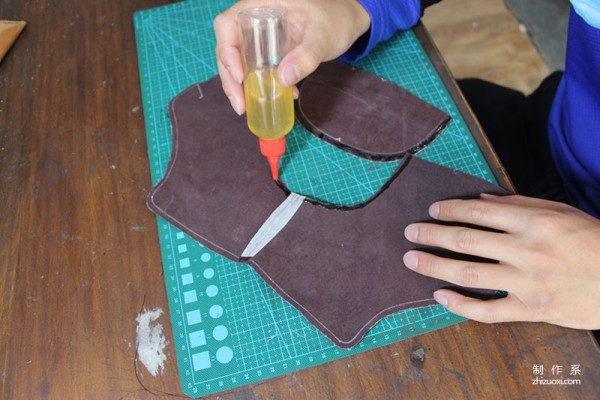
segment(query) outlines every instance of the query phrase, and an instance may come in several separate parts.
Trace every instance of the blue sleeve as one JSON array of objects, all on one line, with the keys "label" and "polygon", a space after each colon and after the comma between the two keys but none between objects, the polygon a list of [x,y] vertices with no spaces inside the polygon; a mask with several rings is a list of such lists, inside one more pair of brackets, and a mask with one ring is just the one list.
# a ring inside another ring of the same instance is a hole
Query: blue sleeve
[{"label": "blue sleeve", "polygon": [[[572,1],[573,6],[570,17],[565,71],[552,106],[549,124],[549,136],[552,152],[557,168],[572,204],[600,219],[600,18],[600,0],[588,0],[586,1]],[[587,13],[582,6],[584,2],[587,7]]]},{"label": "blue sleeve", "polygon": [[409,29],[417,23],[422,13],[422,9],[421,0],[358,0],[368,13],[371,21],[371,26],[369,31],[362,37],[345,53],[339,57],[340,60],[348,62],[354,62],[368,54],[377,44],[390,38],[393,34],[399,30]]}]

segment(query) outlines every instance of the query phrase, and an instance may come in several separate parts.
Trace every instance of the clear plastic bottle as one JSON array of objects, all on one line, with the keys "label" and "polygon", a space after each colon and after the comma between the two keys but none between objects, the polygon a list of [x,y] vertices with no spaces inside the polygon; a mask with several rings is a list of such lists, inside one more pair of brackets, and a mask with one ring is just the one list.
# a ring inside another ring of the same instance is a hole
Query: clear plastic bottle
[{"label": "clear plastic bottle", "polygon": [[289,50],[288,26],[287,21],[287,10],[280,7],[257,7],[241,11],[238,15],[241,37],[241,49],[244,68],[244,93],[245,97],[247,121],[250,131],[259,138],[261,153],[268,159],[271,169],[273,179],[277,180],[279,159],[285,153],[285,137],[290,131],[294,124],[294,112],[292,87],[283,87],[277,78],[277,68],[281,60]]}]

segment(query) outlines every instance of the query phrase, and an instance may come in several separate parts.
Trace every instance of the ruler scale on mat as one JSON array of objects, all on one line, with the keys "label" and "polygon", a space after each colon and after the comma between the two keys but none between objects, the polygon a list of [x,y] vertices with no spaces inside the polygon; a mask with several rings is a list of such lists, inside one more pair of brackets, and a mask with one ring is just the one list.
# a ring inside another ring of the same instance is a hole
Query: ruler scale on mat
[{"label": "ruler scale on mat", "polygon": [[[270,378],[344,357],[454,324],[464,320],[437,306],[402,311],[386,318],[376,325],[354,349],[346,350],[337,348],[277,294],[247,265],[232,262],[208,250],[159,217],[158,228],[166,288],[182,391],[192,397],[199,397]],[[135,12],[134,21],[152,183],[156,184],[166,171],[171,151],[171,130],[167,110],[169,101],[189,85],[206,80],[217,74],[214,52],[215,42],[212,24],[213,17],[232,4],[231,0],[210,1],[191,0]],[[452,122],[443,134],[417,156],[492,181],[493,176],[461,116],[414,33],[407,31],[380,46],[357,66],[397,83],[452,116]],[[287,139],[287,152],[282,160],[281,177],[290,189],[335,203],[352,204],[366,199],[386,181],[396,164],[362,160],[320,141],[296,126]]]}]

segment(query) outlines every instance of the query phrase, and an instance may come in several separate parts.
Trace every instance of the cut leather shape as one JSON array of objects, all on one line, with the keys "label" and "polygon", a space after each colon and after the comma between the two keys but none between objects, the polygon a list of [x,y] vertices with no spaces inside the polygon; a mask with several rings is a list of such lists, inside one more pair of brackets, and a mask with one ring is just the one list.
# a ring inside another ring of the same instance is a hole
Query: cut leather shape
[{"label": "cut leather shape", "polygon": [[393,160],[401,158],[406,154],[413,154],[425,147],[440,134],[450,121],[450,117],[444,112],[420,99],[401,87],[366,71],[352,67],[339,61],[333,61],[322,64],[302,82],[296,106],[296,117],[312,134],[336,146],[361,157],[374,160]]},{"label": "cut leather shape", "polygon": [[[351,210],[337,210],[306,204],[300,208],[283,230],[248,263],[289,302],[302,311],[312,323],[340,347],[348,348],[357,344],[374,324],[386,316],[403,309],[420,307],[436,303],[432,297],[434,291],[443,287],[454,287],[446,282],[423,276],[405,268],[402,258],[406,252],[420,247],[404,239],[404,228],[411,223],[431,220],[428,214],[428,205],[440,200],[452,198],[478,198],[480,193],[506,194],[503,190],[487,182],[408,155],[406,160],[386,190],[364,207]],[[496,291],[471,290],[469,294],[491,298]]]},{"label": "cut leather shape", "polygon": [[[417,247],[404,238],[403,231],[408,223],[428,220],[427,209],[429,204],[445,198],[473,198],[483,192],[501,194],[506,191],[490,183],[408,155],[393,174],[388,184],[360,208],[343,210],[328,208],[305,201],[280,233],[253,258],[245,260],[269,285],[298,310],[336,345],[346,348],[356,345],[373,325],[384,317],[399,310],[434,304],[432,293],[438,288],[451,286],[444,282],[420,275],[404,267],[402,257],[405,252]],[[172,157],[165,175],[148,196],[149,208],[210,249],[235,261],[239,261],[243,250],[260,226],[286,197],[286,188],[277,186],[264,171],[264,164],[255,139],[247,130],[244,118],[234,114],[222,90],[220,80],[216,77],[206,82],[188,88],[171,101],[169,111],[172,123],[173,143]]]},{"label": "cut leather shape", "polygon": [[150,193],[148,199],[150,209],[187,233],[210,249],[235,261],[239,261],[246,246],[263,223],[286,197],[285,193],[264,174],[264,163],[255,137],[249,132],[244,117],[237,116],[226,103],[227,99],[222,92],[220,80],[216,77],[202,84],[190,87],[171,101],[169,108],[173,136],[172,155],[166,174]]}]

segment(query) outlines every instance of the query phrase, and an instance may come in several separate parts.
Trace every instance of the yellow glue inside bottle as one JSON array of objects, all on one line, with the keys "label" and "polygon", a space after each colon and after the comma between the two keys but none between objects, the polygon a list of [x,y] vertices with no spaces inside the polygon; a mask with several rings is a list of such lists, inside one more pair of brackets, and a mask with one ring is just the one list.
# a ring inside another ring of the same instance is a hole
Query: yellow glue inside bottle
[{"label": "yellow glue inside bottle", "polygon": [[290,131],[294,124],[294,116],[293,93],[291,87],[282,87],[277,78],[277,69],[280,62],[289,49],[287,18],[287,11],[280,7],[256,7],[239,12],[238,17],[240,30],[242,59],[245,73],[244,84],[247,123],[250,131],[259,138],[260,152],[268,159],[273,179],[278,180],[279,174],[278,169],[279,161],[285,150],[285,137]]},{"label": "yellow glue inside bottle", "polygon": [[294,124],[294,117],[293,94],[291,87],[283,87],[277,80],[277,72],[276,67],[267,67],[269,68],[254,70],[249,72],[244,83],[244,89],[246,108],[248,126],[251,132],[260,138],[270,140],[278,139],[286,135],[292,128]]}]

